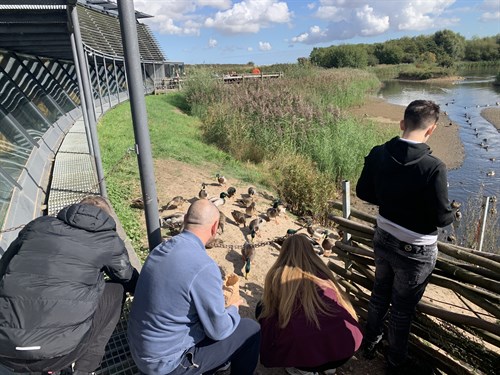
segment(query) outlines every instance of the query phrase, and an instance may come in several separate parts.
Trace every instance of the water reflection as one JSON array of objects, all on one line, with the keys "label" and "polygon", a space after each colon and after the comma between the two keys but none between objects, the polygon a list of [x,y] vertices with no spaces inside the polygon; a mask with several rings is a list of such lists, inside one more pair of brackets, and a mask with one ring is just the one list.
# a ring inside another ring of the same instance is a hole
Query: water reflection
[{"label": "water reflection", "polygon": [[462,166],[455,170],[449,171],[449,191],[450,199],[466,202],[470,196],[478,194],[482,188],[485,195],[500,197],[500,132],[490,123],[481,116],[481,111],[490,107],[500,108],[500,88],[492,85],[493,75],[473,75],[455,84],[433,84],[423,83],[388,81],[377,95],[391,103],[406,106],[412,101],[418,99],[424,99],[433,100],[441,106],[442,111],[446,111],[451,120],[459,125],[461,140],[464,144],[465,158]]}]

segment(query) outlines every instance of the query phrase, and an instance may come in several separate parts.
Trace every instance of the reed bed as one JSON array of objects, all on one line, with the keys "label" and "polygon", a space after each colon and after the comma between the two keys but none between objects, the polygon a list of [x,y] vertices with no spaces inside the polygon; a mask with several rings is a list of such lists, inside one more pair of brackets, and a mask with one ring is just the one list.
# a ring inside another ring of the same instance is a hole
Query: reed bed
[{"label": "reed bed", "polygon": [[[301,65],[293,67],[287,66],[285,78],[232,84],[226,84],[214,78],[208,70],[198,70],[187,83],[185,91],[186,99],[191,107],[191,113],[201,118],[203,136],[206,141],[229,153],[237,159],[257,163],[279,161],[287,162],[283,155],[300,155],[305,165],[311,164],[318,172],[323,183],[337,185],[344,179],[356,180],[361,172],[364,157],[374,145],[386,140],[388,136],[371,125],[362,124],[348,115],[348,108],[362,104],[367,93],[381,85],[376,76],[365,71],[350,69],[333,69],[327,70]],[[301,202],[311,198],[307,196],[293,197],[283,197],[292,206],[301,207],[297,212],[302,213],[308,210]],[[312,194],[325,196],[325,190],[304,189]],[[287,187],[277,186],[278,190],[285,191]]]}]

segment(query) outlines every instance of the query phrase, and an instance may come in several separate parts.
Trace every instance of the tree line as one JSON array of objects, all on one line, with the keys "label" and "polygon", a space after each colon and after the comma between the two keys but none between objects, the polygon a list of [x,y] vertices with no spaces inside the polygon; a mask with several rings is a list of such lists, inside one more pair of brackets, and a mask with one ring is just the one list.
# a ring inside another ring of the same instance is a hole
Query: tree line
[{"label": "tree line", "polygon": [[310,54],[309,59],[312,64],[326,68],[338,68],[345,67],[362,68],[382,64],[400,64],[404,63],[423,64],[433,63],[443,67],[451,67],[456,61],[494,61],[500,59],[500,34],[481,38],[477,37],[467,40],[461,35],[450,30],[442,30],[430,35],[422,35],[414,37],[405,37],[380,43],[331,46],[323,48],[314,48]]}]

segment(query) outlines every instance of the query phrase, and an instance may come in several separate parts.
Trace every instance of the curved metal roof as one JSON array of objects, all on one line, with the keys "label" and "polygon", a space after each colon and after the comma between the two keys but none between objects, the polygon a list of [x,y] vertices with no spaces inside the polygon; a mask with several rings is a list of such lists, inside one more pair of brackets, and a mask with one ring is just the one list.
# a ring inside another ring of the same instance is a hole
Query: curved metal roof
[{"label": "curved metal roof", "polygon": [[[119,59],[123,59],[123,53],[120,26],[116,3],[106,0],[36,0],[0,0],[0,48],[26,54],[66,60],[73,60],[70,39],[67,10],[68,7],[77,6],[79,20],[83,43],[96,53]],[[148,27],[141,23],[137,22],[137,28],[141,60],[161,62],[166,59]],[[147,14],[136,12],[136,18],[150,17]]]}]

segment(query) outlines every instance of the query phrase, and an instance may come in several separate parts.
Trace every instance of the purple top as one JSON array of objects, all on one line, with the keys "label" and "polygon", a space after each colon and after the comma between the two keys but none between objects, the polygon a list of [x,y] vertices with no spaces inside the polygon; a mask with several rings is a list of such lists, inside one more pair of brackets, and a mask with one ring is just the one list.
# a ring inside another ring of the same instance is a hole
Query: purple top
[{"label": "purple top", "polygon": [[317,367],[332,361],[336,361],[350,358],[359,349],[363,337],[359,323],[353,318],[345,308],[339,305],[337,296],[334,290],[325,286],[318,286],[320,295],[334,310],[333,315],[318,314],[320,329],[318,329],[314,323],[307,320],[305,313],[299,301],[297,305],[297,309],[293,314],[288,324],[284,329],[280,329],[277,315],[263,319],[259,319],[261,326],[261,338],[260,361],[265,367]]}]

